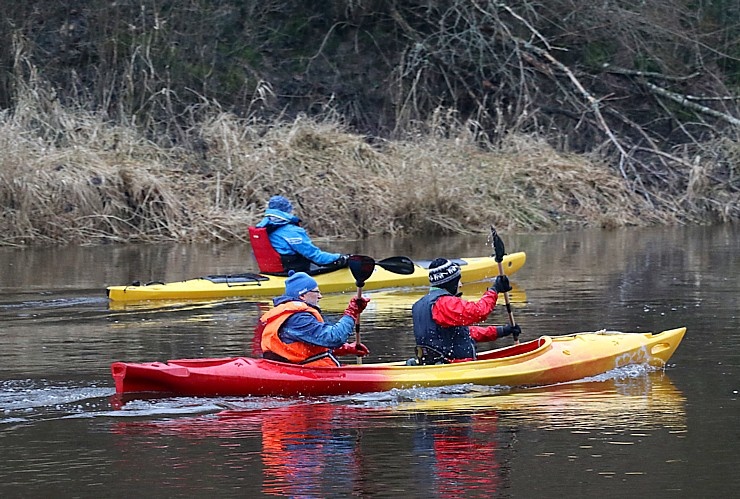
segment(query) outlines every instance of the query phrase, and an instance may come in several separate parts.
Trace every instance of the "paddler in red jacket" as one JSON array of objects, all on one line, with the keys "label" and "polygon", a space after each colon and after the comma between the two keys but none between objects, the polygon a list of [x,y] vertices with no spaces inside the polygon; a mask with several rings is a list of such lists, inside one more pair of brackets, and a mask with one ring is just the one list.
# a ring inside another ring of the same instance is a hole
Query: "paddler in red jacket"
[{"label": "paddler in red jacket", "polygon": [[318,303],[322,296],[315,279],[303,272],[291,271],[285,282],[285,294],[272,300],[275,307],[262,315],[257,329],[261,331],[261,346],[264,358],[279,361],[305,365],[335,367],[341,365],[335,356],[347,355],[364,356],[370,352],[363,343],[346,343],[361,312],[367,307],[368,298],[353,297],[340,320],[335,325],[324,321]]},{"label": "paddler in red jacket", "polygon": [[467,301],[461,298],[460,267],[452,261],[442,258],[438,258],[430,263],[429,270],[430,292],[413,305],[412,310],[415,337],[417,346],[415,359],[410,359],[408,364],[441,364],[460,359],[476,359],[476,342],[491,341],[513,334],[517,338],[521,331],[519,325],[491,326],[475,326],[474,324],[484,321],[493,310],[499,293],[511,291],[509,280],[505,275],[496,277],[494,283],[477,302]]}]

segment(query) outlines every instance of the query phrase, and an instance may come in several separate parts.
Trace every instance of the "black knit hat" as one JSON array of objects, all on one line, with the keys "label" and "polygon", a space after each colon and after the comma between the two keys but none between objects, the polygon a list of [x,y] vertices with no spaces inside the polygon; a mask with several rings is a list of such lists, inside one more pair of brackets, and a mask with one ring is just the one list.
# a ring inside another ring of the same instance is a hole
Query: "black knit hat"
[{"label": "black knit hat", "polygon": [[449,260],[442,258],[437,258],[430,263],[429,268],[429,281],[432,286],[444,289],[454,295],[457,293],[458,284],[461,276],[461,269],[457,264]]}]

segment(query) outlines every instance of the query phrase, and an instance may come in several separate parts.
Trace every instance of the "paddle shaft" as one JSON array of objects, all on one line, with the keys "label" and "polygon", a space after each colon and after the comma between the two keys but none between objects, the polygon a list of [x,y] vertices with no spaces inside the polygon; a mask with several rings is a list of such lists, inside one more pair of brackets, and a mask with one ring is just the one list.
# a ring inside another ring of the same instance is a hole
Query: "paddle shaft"
[{"label": "paddle shaft", "polygon": [[[359,307],[359,303],[362,299],[362,289],[366,281],[370,278],[373,273],[375,266],[381,264],[370,257],[365,255],[350,255],[348,261],[348,266],[355,280],[357,291],[356,299]],[[406,257],[392,257],[382,261],[390,267],[388,270],[402,274],[410,274],[414,272],[414,265],[412,261]],[[356,347],[361,345],[360,328],[360,309],[355,320]],[[357,355],[357,364],[362,364],[361,355]]]},{"label": "paddle shaft", "polygon": [[[513,315],[512,311],[509,297],[508,292],[504,292],[505,304],[509,321],[509,324],[513,326],[516,325]],[[497,262],[499,271],[499,275],[504,276],[503,262]],[[515,344],[519,344],[518,338],[515,339]]]},{"label": "paddle shaft", "polygon": [[[356,345],[359,346],[361,342],[360,333],[360,314],[358,314],[355,325],[355,337]],[[362,298],[362,288],[361,286],[357,288],[357,298],[360,299]],[[362,357],[358,355],[357,358],[357,364],[362,364]]]},{"label": "paddle shaft", "polygon": [[[493,256],[498,265],[499,275],[501,277],[505,276],[503,265],[503,260],[506,253],[505,250],[505,246],[503,240],[498,235],[493,225],[491,225],[491,238],[494,251]],[[510,326],[516,326],[511,308],[508,292],[504,292],[505,302]],[[515,344],[519,344],[518,335],[514,335]]]}]

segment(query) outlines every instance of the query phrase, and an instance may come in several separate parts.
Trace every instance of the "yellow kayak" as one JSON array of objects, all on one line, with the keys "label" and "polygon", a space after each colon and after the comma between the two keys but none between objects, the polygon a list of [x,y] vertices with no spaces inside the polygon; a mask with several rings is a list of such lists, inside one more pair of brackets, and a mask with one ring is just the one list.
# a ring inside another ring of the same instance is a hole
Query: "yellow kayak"
[{"label": "yellow kayak", "polygon": [[[363,312],[363,317],[381,314],[387,315],[396,312],[409,313],[413,304],[429,292],[428,286],[422,287],[411,287],[389,288],[367,291],[363,291],[363,295],[371,300],[367,307]],[[244,297],[227,297],[219,299],[183,299],[161,300],[127,301],[109,301],[108,306],[109,310],[126,311],[167,309],[170,310],[200,310],[212,308],[238,301],[243,301]],[[335,293],[324,295],[320,302],[321,311],[342,313],[347,307],[349,298],[347,293]],[[462,289],[464,299],[474,301],[480,299],[485,292],[491,285],[491,279],[469,283],[464,283]],[[512,290],[507,293],[512,307],[519,308],[524,306],[527,302],[527,295],[525,289],[512,279],[511,284]],[[248,296],[250,302],[264,305],[266,310],[273,307],[273,296]],[[505,303],[504,294],[499,294],[498,301],[498,306],[503,307]],[[353,297],[356,290],[352,290]]]},{"label": "yellow kayak", "polygon": [[[194,300],[242,297],[278,296],[283,293],[285,276],[247,273],[243,274],[208,276],[170,283],[139,283],[123,286],[111,286],[107,288],[108,298],[113,302],[133,302],[151,300]],[[428,262],[414,262],[413,274],[403,275],[389,271],[379,265],[375,266],[372,274],[365,282],[363,290],[374,290],[386,288],[428,286]],[[493,257],[472,257],[455,259],[461,268],[463,283],[483,280],[498,275],[498,265]],[[313,276],[324,294],[356,291],[356,282],[348,267],[338,270]],[[503,256],[503,267],[506,274],[511,275],[520,269],[526,261],[526,255],[523,251]]]}]

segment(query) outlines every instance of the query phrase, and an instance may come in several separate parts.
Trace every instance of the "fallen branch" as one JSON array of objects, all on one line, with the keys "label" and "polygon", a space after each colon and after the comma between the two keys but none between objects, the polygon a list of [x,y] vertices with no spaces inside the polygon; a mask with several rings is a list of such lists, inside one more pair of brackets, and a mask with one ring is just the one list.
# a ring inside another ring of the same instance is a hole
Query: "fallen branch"
[{"label": "fallen branch", "polygon": [[646,80],[642,80],[641,83],[647,87],[653,92],[667,98],[684,106],[700,112],[723,120],[736,126],[740,126],[740,119],[725,113],[720,112],[694,102],[685,96],[665,89],[654,84]]},{"label": "fallen branch", "polygon": [[614,67],[607,63],[605,63],[601,66],[609,73],[650,78],[660,79],[668,81],[673,81],[680,82],[685,81],[699,77],[702,73],[696,72],[686,76],[672,76],[654,72],[650,72]]}]

